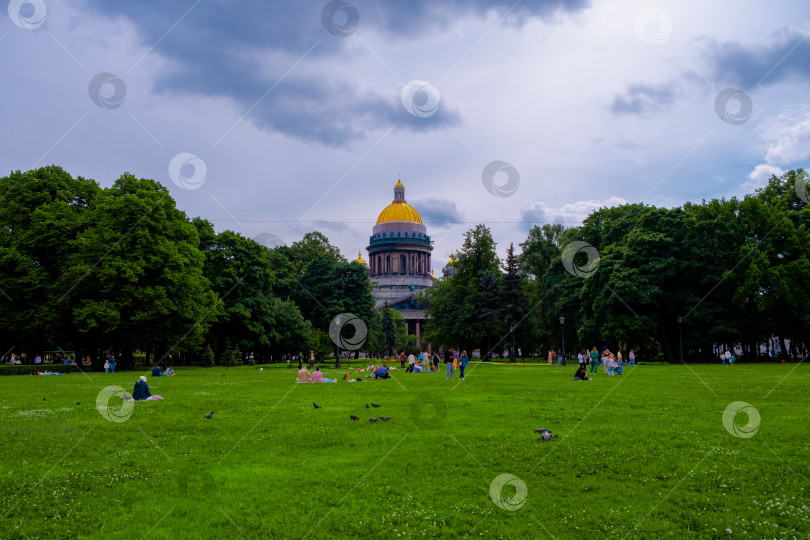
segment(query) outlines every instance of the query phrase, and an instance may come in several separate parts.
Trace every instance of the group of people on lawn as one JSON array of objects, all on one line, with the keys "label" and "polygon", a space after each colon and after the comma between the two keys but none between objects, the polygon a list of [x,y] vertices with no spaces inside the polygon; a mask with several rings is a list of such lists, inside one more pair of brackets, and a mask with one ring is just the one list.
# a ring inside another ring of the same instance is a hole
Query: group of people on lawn
[{"label": "group of people on lawn", "polygon": [[[417,356],[412,355],[406,356],[404,352],[399,355],[400,366],[407,372],[418,373],[435,373],[439,371],[439,365],[442,361],[438,354],[421,353]],[[470,359],[465,351],[456,355],[451,347],[445,351],[443,360],[446,366],[446,379],[454,378],[455,367],[460,369],[460,381],[465,379],[464,373]],[[297,383],[316,382],[335,382],[332,380],[324,379],[319,367],[315,367],[314,371],[310,372],[303,364],[298,371]],[[372,361],[367,368],[358,368],[358,370],[367,372],[366,378],[381,379],[390,379],[390,371],[388,367],[382,364],[375,365]],[[363,379],[352,379],[349,374],[345,374],[344,380],[357,381]]]},{"label": "group of people on lawn", "polygon": [[[618,374],[622,374],[622,367],[629,365],[636,365],[636,357],[634,349],[630,349],[626,362],[620,349],[615,354],[606,346],[602,348],[601,355],[596,346],[589,351],[583,347],[578,354],[578,360],[579,368],[575,376],[577,380],[581,375],[586,375],[588,365],[590,365],[590,374],[597,374],[600,362],[600,358],[606,374],[612,376]],[[587,380],[586,376],[583,380]]]}]

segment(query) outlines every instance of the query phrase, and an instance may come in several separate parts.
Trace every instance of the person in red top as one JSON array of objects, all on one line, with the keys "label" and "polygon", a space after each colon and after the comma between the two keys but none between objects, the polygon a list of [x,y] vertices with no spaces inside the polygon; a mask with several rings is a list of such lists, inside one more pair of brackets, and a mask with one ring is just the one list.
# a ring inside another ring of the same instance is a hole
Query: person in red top
[{"label": "person in red top", "polygon": [[322,372],[320,372],[320,368],[321,367],[317,366],[311,376],[311,382],[315,383],[318,382],[324,382],[324,380]]}]

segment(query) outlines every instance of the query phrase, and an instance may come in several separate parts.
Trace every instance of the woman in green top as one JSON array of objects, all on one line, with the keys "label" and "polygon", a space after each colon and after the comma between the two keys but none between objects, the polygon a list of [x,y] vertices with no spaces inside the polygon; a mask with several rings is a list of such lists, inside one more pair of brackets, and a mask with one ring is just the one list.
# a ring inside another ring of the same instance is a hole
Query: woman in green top
[{"label": "woman in green top", "polygon": [[596,347],[593,347],[590,352],[591,364],[591,373],[598,373],[599,358],[599,354]]}]

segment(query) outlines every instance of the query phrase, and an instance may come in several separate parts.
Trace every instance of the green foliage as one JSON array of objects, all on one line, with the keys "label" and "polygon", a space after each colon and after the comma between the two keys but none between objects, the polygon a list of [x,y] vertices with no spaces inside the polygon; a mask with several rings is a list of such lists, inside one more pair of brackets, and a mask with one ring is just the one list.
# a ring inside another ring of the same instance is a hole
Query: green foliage
[{"label": "green foliage", "polygon": [[203,258],[197,233],[184,214],[177,209],[167,189],[155,181],[124,174],[109,188],[105,189],[83,217],[86,221],[82,234],[71,241],[73,252],[66,260],[66,277],[75,284],[70,290],[69,302],[73,307],[73,321],[77,328],[96,343],[111,344],[123,350],[141,346],[171,347],[181,351],[199,348],[205,332],[216,316],[219,301],[203,274]]},{"label": "green foliage", "polygon": [[46,338],[66,341],[77,336],[71,324],[73,300],[76,295],[64,298],[76,280],[69,272],[76,239],[82,236],[92,221],[90,217],[101,191],[96,182],[79,177],[74,179],[60,167],[50,166],[22,173],[18,171],[0,179],[0,193],[4,194],[0,212],[0,312],[0,325],[3,329],[1,348],[5,350],[14,345],[30,354],[37,350],[43,350]]},{"label": "green foliage", "polygon": [[389,306],[388,302],[386,300],[382,312],[382,332],[384,336],[386,356],[390,357],[393,353],[394,348],[396,347],[397,337],[396,333],[397,331],[394,321],[393,310]]},{"label": "green foliage", "polygon": [[208,368],[213,367],[215,363],[215,358],[213,350],[210,345],[206,345],[206,346],[202,354],[201,359],[200,366]]}]

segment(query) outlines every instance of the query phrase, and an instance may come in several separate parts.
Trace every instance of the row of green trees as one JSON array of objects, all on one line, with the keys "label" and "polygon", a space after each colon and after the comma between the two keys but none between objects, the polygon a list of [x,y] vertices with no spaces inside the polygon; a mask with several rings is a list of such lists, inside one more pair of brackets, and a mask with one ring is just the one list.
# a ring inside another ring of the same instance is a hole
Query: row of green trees
[{"label": "row of green trees", "polygon": [[546,224],[532,228],[518,256],[510,244],[505,261],[499,261],[491,234],[484,224],[466,233],[463,245],[454,255],[456,274],[422,296],[430,317],[426,338],[434,343],[453,344],[468,350],[480,349],[483,355],[509,350],[513,339],[522,352],[537,356],[561,345],[562,331],[558,318],[565,317],[565,342],[570,353],[587,346],[633,347],[647,357],[660,354],[670,363],[678,360],[679,323],[687,356],[708,358],[717,347],[740,344],[747,355],[757,354],[760,345],[775,340],[779,349],[795,357],[804,355],[810,323],[807,285],[810,281],[810,209],[807,204],[807,175],[799,169],[771,179],[766,187],[740,199],[712,200],[671,209],[635,204],[598,209],[577,228]]},{"label": "row of green trees", "polygon": [[368,325],[368,336],[362,350],[380,352],[409,345],[404,318],[396,312],[388,314],[394,322],[393,339],[385,340],[382,314],[376,311],[365,266],[345,260],[323,235],[313,231],[294,244],[271,248],[231,231],[215,232],[211,223],[201,218],[189,219],[175,204],[166,187],[155,181],[124,174],[109,188],[101,188],[96,181],[73,176],[55,165],[0,178],[0,311],[0,352],[32,355],[59,348],[100,359],[104,351],[114,351],[124,366],[131,365],[134,350],[146,351],[154,361],[170,355],[204,363],[233,364],[234,351],[252,352],[256,360],[278,359],[314,350],[320,359],[336,350],[328,329],[333,318],[340,313],[354,313]]},{"label": "row of green trees", "polygon": [[[336,352],[329,329],[338,314],[351,313],[363,320],[367,335],[359,351],[375,353],[416,352],[402,315],[391,309],[376,311],[365,266],[345,260],[324,235],[313,231],[289,246],[269,247],[231,231],[215,232],[209,221],[184,215],[161,183],[124,174],[109,189],[53,166],[0,177],[0,351],[36,353],[61,347],[100,358],[102,350],[116,351],[124,366],[132,365],[132,351],[141,350],[157,360],[169,354],[204,363],[233,363],[233,351],[252,352],[256,361],[275,360],[313,350],[319,359]],[[570,350],[607,343],[676,361],[679,323],[688,352],[709,356],[715,345],[741,343],[749,354],[774,336],[782,350],[802,355],[810,322],[806,287],[810,273],[806,174],[792,170],[744,199],[716,200],[669,209],[636,204],[596,210],[576,229],[547,224],[532,228],[517,255],[512,244],[501,262],[489,229],[481,224],[470,230],[454,256],[455,274],[420,296],[429,313],[425,342],[500,355],[514,344],[525,354],[538,355],[561,344],[559,316],[565,316],[565,340]]]}]

